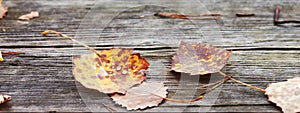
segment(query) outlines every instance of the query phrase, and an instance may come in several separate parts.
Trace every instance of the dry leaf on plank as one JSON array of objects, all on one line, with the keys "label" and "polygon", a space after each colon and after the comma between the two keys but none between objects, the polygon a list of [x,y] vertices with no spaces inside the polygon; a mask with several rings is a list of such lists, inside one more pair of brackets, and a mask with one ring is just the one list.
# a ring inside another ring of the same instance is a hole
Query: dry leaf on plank
[{"label": "dry leaf on plank", "polygon": [[192,75],[201,75],[206,74],[219,72],[226,64],[226,63],[230,56],[232,52],[230,51],[225,50],[227,49],[217,48],[212,46],[200,44],[189,44],[185,42],[181,41],[180,46],[178,50],[174,55],[172,59],[171,69],[177,72],[182,72],[189,73]]},{"label": "dry leaf on plank", "polygon": [[266,94],[268,95],[269,99],[269,101],[276,103],[276,105],[282,108],[283,112],[288,113],[293,113],[300,112],[300,77],[295,77],[297,78],[289,79],[285,82],[271,83],[266,89]]},{"label": "dry leaf on plank", "polygon": [[251,85],[235,79],[232,77],[220,71],[224,67],[232,52],[222,48],[217,48],[213,46],[201,44],[191,44],[181,41],[180,46],[176,53],[173,55],[172,59],[171,70],[173,70],[176,72],[181,72],[188,73],[191,75],[201,75],[213,73],[220,73],[218,74],[224,76],[224,80],[221,80],[221,83],[213,83],[216,85],[213,85],[214,88],[220,85],[228,80],[231,80],[251,88],[258,90],[262,92],[265,92],[265,90]]},{"label": "dry leaf on plank", "polygon": [[11,96],[7,95],[0,95],[0,104],[6,103],[7,102],[11,100],[12,100]]},{"label": "dry leaf on plank", "polygon": [[23,15],[18,18],[20,20],[27,20],[27,21],[31,19],[39,16],[39,12],[36,11],[32,11],[31,13]]},{"label": "dry leaf on plank", "polygon": [[2,52],[0,50],[0,61],[3,61]]},{"label": "dry leaf on plank", "polygon": [[120,93],[125,94],[126,90],[130,88],[135,85],[139,84],[146,79],[145,74],[140,70],[148,70],[149,64],[145,58],[141,57],[139,53],[131,53],[134,51],[130,49],[113,48],[109,50],[97,51],[85,44],[63,34],[52,30],[47,30],[42,33],[44,35],[51,33],[56,34],[84,46],[94,53],[90,54],[85,54],[78,57],[74,57],[73,61],[74,65],[73,70],[73,74],[76,80],[80,82],[84,86],[87,88],[94,89],[104,93]]},{"label": "dry leaf on plank", "polygon": [[0,0],[0,19],[2,19],[4,17],[8,10],[8,7],[3,5],[2,4],[2,0]]},{"label": "dry leaf on plank", "polygon": [[125,93],[127,89],[137,84],[139,84],[147,78],[141,70],[145,70],[148,68],[149,64],[146,59],[141,57],[137,52],[132,54],[133,50],[131,49],[122,49],[112,48],[114,49],[100,51],[97,53],[101,56],[94,54],[86,54],[79,57],[74,57],[73,62],[74,63],[73,74],[76,80],[80,82],[84,86],[91,89],[95,89],[101,92],[106,93]]},{"label": "dry leaf on plank", "polygon": [[125,95],[121,94],[115,94],[110,97],[118,104],[122,105],[122,106],[127,108],[127,110],[132,110],[143,109],[149,107],[158,106],[166,97],[168,92],[166,91],[167,89],[162,82],[150,82],[148,83],[146,82],[136,87],[134,87],[128,90],[127,91]]}]

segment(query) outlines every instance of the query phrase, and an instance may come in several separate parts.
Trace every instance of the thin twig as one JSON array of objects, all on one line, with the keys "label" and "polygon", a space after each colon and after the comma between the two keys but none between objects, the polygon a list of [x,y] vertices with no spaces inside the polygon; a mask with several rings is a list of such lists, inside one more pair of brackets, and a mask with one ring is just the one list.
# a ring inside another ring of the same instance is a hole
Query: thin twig
[{"label": "thin twig", "polygon": [[1,52],[2,56],[17,55],[22,53],[19,52]]},{"label": "thin twig", "polygon": [[255,86],[253,86],[249,84],[243,82],[235,79],[233,77],[229,76],[222,72],[219,72],[219,74],[220,74],[226,78],[228,78],[233,81],[241,84],[251,88],[262,92],[267,92],[263,89],[259,88]]},{"label": "thin twig", "polygon": [[0,50],[0,62],[4,60],[2,56],[15,55],[21,54],[18,52],[1,52]]},{"label": "thin twig", "polygon": [[157,16],[167,18],[171,18],[186,19],[201,20],[217,20],[221,19],[221,14],[182,14],[168,13],[164,13],[158,12],[160,13],[155,13],[154,16]]},{"label": "thin twig", "polygon": [[255,14],[253,13],[236,13],[236,16],[239,17],[246,17],[255,16]]},{"label": "thin twig", "polygon": [[277,23],[279,18],[280,8],[281,7],[277,6],[275,7],[274,18],[274,24],[276,24]]},{"label": "thin twig", "polygon": [[274,16],[274,24],[276,25],[280,24],[293,23],[300,23],[300,20],[279,20],[280,8],[281,7],[277,6],[275,7]]}]

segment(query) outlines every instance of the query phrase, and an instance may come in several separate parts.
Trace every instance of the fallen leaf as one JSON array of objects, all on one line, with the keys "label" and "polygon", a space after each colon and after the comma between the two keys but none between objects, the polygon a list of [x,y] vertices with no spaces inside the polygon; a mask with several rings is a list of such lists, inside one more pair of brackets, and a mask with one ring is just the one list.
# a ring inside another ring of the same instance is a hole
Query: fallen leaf
[{"label": "fallen leaf", "polygon": [[2,52],[0,50],[0,61],[3,61]]},{"label": "fallen leaf", "polygon": [[31,13],[23,15],[18,18],[20,20],[27,20],[27,21],[31,19],[39,16],[39,12],[36,11],[32,11]]},{"label": "fallen leaf", "polygon": [[171,69],[177,72],[180,72],[189,73],[192,75],[200,75],[219,72],[224,67],[232,52],[233,51],[228,51],[225,49],[217,48],[209,45],[197,44],[189,44],[182,41],[181,40],[180,47],[178,50],[174,55],[172,59],[172,65]]},{"label": "fallen leaf", "polygon": [[119,94],[115,94],[110,97],[118,104],[123,106],[127,108],[127,110],[132,110],[143,109],[149,107],[158,106],[167,95],[167,87],[164,87],[164,84],[161,82],[155,82],[147,83],[147,82],[135,87],[134,87],[128,90],[127,91],[125,95]]},{"label": "fallen leaf", "polygon": [[[164,98],[166,101],[179,102],[194,102],[202,99],[204,96],[200,96],[194,99],[190,100],[181,100],[166,98],[167,91],[163,84],[164,83],[144,83],[134,88],[134,86],[143,82],[146,78],[142,72],[139,71],[148,69],[149,64],[146,59],[141,57],[139,53],[132,54],[133,50],[131,49],[114,49],[99,51],[97,51],[87,45],[59,32],[51,30],[47,30],[41,33],[44,35],[46,35],[50,33],[57,34],[60,36],[84,46],[94,53],[92,54],[86,54],[79,57],[75,57],[73,60],[74,65],[73,70],[73,74],[76,80],[80,82],[84,86],[88,88],[97,90],[104,93],[110,93],[110,95],[116,103],[120,104],[130,110],[137,109],[142,109],[148,107],[157,106]],[[105,107],[110,111],[115,111],[107,106]]]},{"label": "fallen leaf", "polygon": [[93,54],[86,54],[79,57],[75,57],[73,60],[74,63],[73,74],[76,80],[80,82],[84,86],[91,89],[95,89],[101,92],[106,93],[125,93],[127,89],[128,89],[137,84],[139,84],[146,79],[143,72],[140,71],[148,68],[149,64],[146,59],[141,57],[139,53],[130,54],[134,51],[131,49],[111,49],[109,50],[105,50],[98,52],[100,56]]},{"label": "fallen leaf", "polygon": [[8,7],[3,5],[2,4],[2,0],[0,0],[0,19],[2,19],[4,17],[8,10]]},{"label": "fallen leaf", "polygon": [[269,101],[276,103],[277,106],[281,107],[283,112],[288,113],[293,113],[300,112],[300,77],[295,77],[297,78],[289,79],[285,82],[271,83],[266,89],[266,93],[264,94],[268,95],[269,99]]},{"label": "fallen leaf", "polygon": [[0,104],[6,103],[7,102],[11,100],[12,100],[11,96],[7,95],[0,95]]},{"label": "fallen leaf", "polygon": [[219,84],[218,82],[214,83],[212,83],[212,89],[208,89],[208,92],[219,86],[224,83],[228,80],[230,80],[256,90],[263,92],[265,92],[265,90],[261,88],[256,87],[238,80],[220,71],[224,67],[232,52],[233,51],[228,51],[225,49],[217,48],[209,45],[199,44],[189,44],[182,41],[181,40],[180,46],[177,52],[173,55],[172,59],[171,70],[173,70],[177,72],[181,72],[188,73],[191,75],[201,75],[213,73],[218,73],[218,75],[220,75],[224,76],[224,80],[222,80]]}]

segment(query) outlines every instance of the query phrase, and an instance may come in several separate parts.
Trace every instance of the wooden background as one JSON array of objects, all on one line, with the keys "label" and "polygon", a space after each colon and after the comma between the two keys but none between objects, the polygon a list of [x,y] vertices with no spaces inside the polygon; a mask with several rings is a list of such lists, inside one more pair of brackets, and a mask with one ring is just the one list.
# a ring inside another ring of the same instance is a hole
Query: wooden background
[{"label": "wooden background", "polygon": [[[125,109],[113,103],[106,95],[83,88],[80,84],[75,81],[72,75],[72,56],[88,52],[86,49],[71,42],[53,35],[47,37],[41,36],[41,32],[48,29],[56,30],[86,43],[97,49],[106,49],[114,47],[134,48],[135,52],[139,52],[148,59],[151,65],[147,72],[147,81],[164,81],[165,85],[169,87],[169,98],[193,98],[200,91],[191,88],[209,81],[209,75],[203,76],[199,83],[180,80],[187,76],[172,72],[169,72],[171,55],[177,50],[180,40],[192,43],[205,43],[219,47],[233,50],[233,54],[223,70],[227,74],[232,75],[237,79],[262,88],[266,88],[268,84],[299,76],[300,70],[300,37],[299,32],[300,28],[293,25],[279,26],[273,26],[273,14],[276,4],[281,7],[280,19],[300,19],[300,4],[297,0],[283,1],[238,0],[240,1],[210,0],[200,1],[205,5],[206,9],[191,12],[205,13],[209,12],[222,14],[222,19],[216,22],[203,20],[194,21],[175,19],[164,19],[153,16],[156,11],[177,12],[166,7],[171,4],[181,4],[169,1],[165,1],[158,6],[141,6],[129,9],[132,4],[139,4],[130,0],[116,4],[94,4],[95,0],[75,0],[71,1],[49,0],[10,0],[3,3],[10,8],[6,17],[0,20],[0,51],[6,51],[23,52],[19,55],[4,57],[5,61],[0,63],[0,94],[8,94],[12,96],[13,100],[6,104],[0,106],[0,111],[5,112],[31,111],[36,112],[41,111],[80,112],[97,111],[108,112],[102,103],[110,106],[119,111],[126,111]],[[280,108],[269,102],[264,94],[230,81],[223,85],[205,100],[201,102],[191,103],[180,103],[164,102],[158,107],[138,111],[154,112],[159,111],[165,112],[169,111],[202,112],[206,111],[211,112],[281,112]],[[29,21],[17,21],[18,16],[31,12],[29,11],[40,11],[40,17]],[[235,14],[240,12],[253,12],[257,16],[251,17],[236,17]],[[96,13],[93,17],[98,17],[98,19],[86,17],[86,14],[92,15]],[[111,15],[121,10],[117,16]],[[211,75],[213,79],[218,75]],[[100,11],[102,15],[97,15]]]}]

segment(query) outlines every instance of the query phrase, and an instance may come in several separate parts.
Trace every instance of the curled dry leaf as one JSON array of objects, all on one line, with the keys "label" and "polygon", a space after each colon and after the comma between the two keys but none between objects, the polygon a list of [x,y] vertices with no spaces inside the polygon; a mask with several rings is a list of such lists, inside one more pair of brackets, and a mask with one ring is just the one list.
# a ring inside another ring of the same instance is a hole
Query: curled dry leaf
[{"label": "curled dry leaf", "polygon": [[31,13],[23,15],[18,18],[20,20],[27,20],[27,21],[31,19],[39,16],[39,12],[36,11],[32,11]]},{"label": "curled dry leaf", "polygon": [[118,104],[122,105],[122,106],[127,108],[127,110],[132,110],[143,109],[149,107],[158,106],[166,96],[168,92],[166,91],[167,89],[162,82],[153,82],[149,83],[144,83],[136,87],[134,87],[128,90],[127,91],[125,95],[119,94],[115,94],[110,97]]},{"label": "curled dry leaf", "polygon": [[269,101],[276,103],[276,105],[282,108],[283,112],[288,113],[293,113],[300,112],[300,77],[296,77],[298,78],[289,79],[285,82],[281,82],[275,83],[270,84],[266,89],[266,94],[268,95],[269,99]]},{"label": "curled dry leaf", "polygon": [[101,92],[106,93],[125,93],[127,89],[137,84],[140,84],[146,78],[141,70],[145,70],[148,68],[149,64],[146,59],[141,57],[140,54],[136,53],[132,54],[133,50],[131,49],[111,49],[109,50],[105,50],[98,52],[99,56],[96,54],[88,54],[82,55],[73,59],[74,65],[73,72],[75,79],[81,83],[84,86],[91,89],[95,89]]},{"label": "curled dry leaf", "polygon": [[217,48],[212,46],[199,44],[189,44],[185,42],[182,41],[180,44],[180,48],[178,50],[174,55],[172,59],[171,69],[177,72],[180,72],[189,73],[192,75],[201,75],[206,74],[219,72],[226,64],[226,63],[232,52],[233,51],[228,51],[225,49]]},{"label": "curled dry leaf", "polygon": [[0,104],[6,103],[7,102],[11,100],[12,100],[11,96],[7,95],[0,95]]},{"label": "curled dry leaf", "polygon": [[0,0],[0,19],[2,19],[4,17],[8,10],[8,7],[3,5],[2,4],[2,0]]}]

